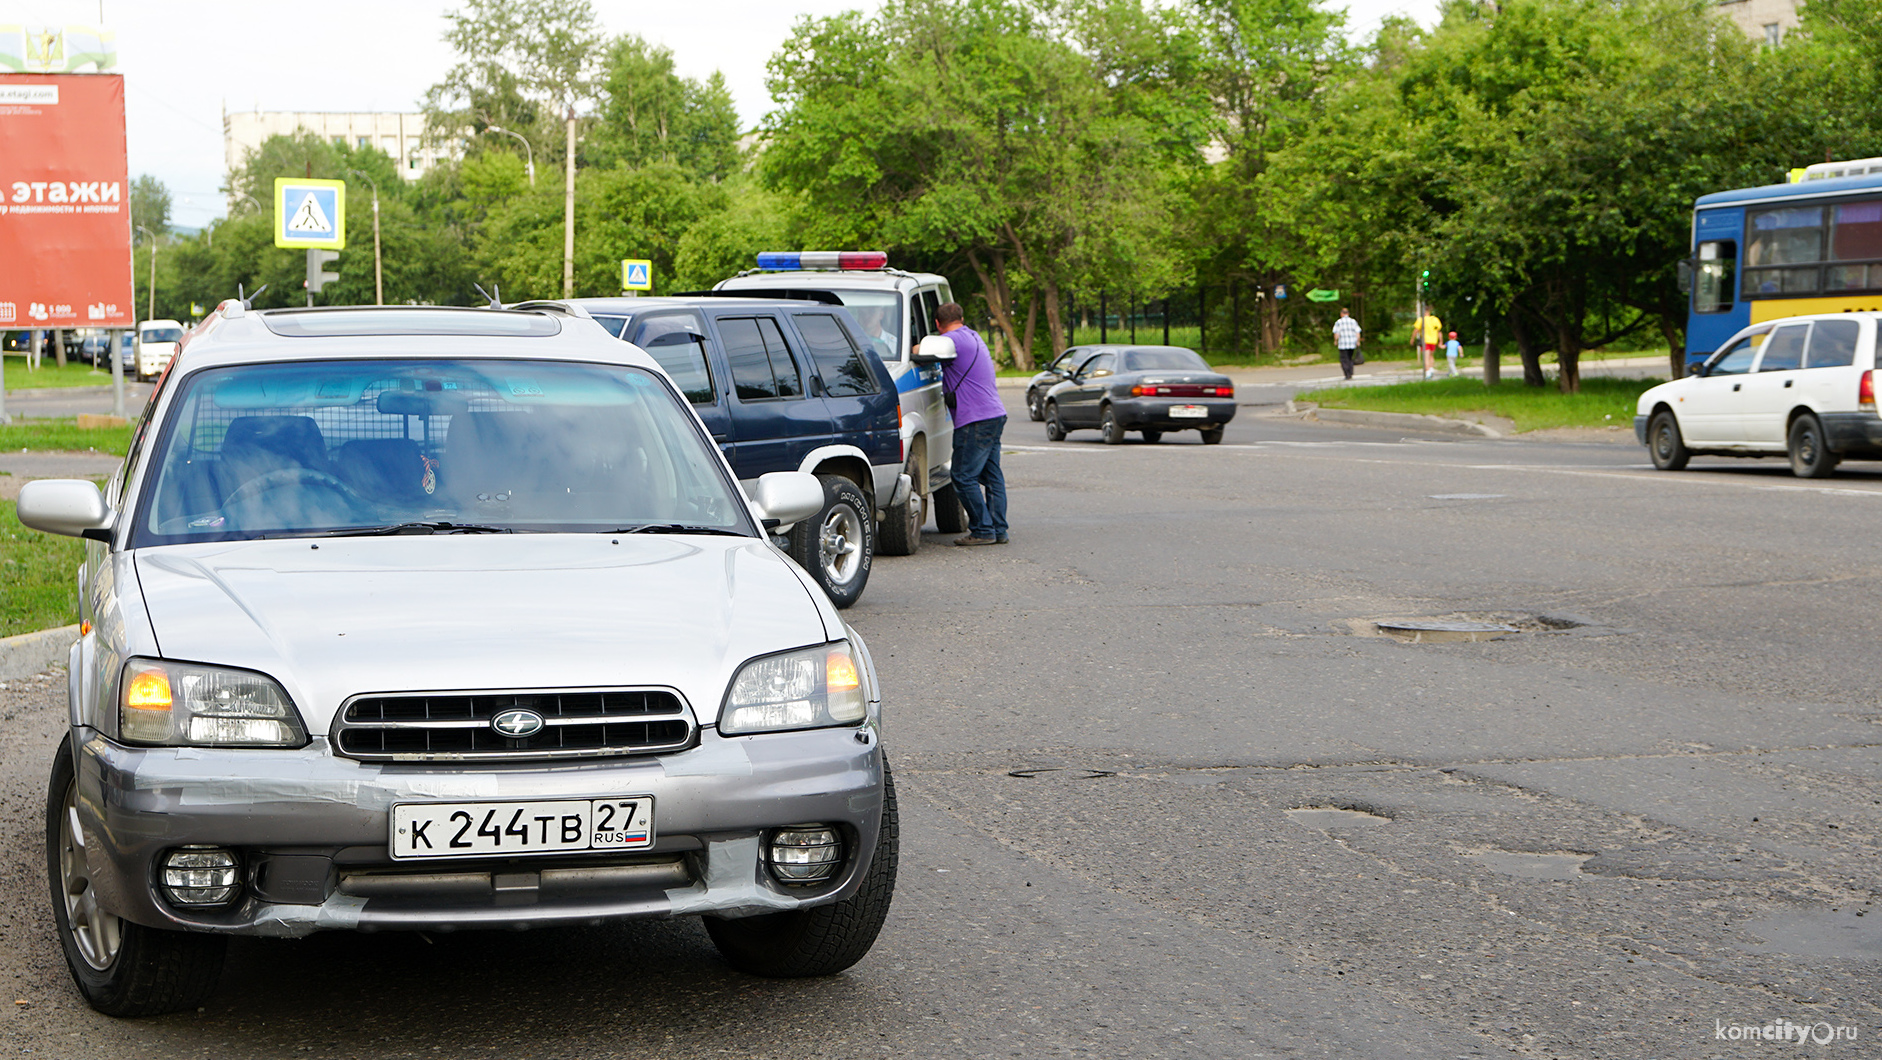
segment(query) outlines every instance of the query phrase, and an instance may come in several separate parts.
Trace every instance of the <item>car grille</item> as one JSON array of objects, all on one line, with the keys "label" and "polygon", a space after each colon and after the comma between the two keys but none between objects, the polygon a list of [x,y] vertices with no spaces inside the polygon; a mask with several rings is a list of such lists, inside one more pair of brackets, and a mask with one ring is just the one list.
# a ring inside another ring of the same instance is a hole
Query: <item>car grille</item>
[{"label": "car grille", "polygon": [[[432,761],[591,757],[669,752],[690,746],[695,732],[691,712],[679,694],[666,689],[584,689],[375,694],[356,696],[344,703],[332,733],[339,754],[361,760]],[[540,731],[523,738],[499,734],[491,723],[499,714],[519,708],[539,714],[544,723]]]}]

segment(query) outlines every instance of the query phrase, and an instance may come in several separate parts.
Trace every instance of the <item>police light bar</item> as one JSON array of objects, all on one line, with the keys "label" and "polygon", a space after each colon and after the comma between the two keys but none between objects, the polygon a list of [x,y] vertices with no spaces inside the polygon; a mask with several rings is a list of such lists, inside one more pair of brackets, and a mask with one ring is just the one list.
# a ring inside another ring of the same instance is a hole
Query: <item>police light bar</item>
[{"label": "police light bar", "polygon": [[823,270],[861,270],[886,268],[887,252],[871,251],[812,251],[808,252],[762,252],[757,255],[757,267],[762,270],[778,271]]}]

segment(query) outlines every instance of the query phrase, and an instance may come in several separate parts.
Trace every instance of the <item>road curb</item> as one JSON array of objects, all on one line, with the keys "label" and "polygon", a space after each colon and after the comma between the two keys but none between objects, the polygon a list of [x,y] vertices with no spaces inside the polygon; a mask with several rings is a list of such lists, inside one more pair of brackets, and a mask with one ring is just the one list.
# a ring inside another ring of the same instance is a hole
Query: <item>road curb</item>
[{"label": "road curb", "polygon": [[1491,438],[1503,438],[1502,433],[1486,425],[1469,421],[1427,415],[1338,408],[1322,408],[1309,403],[1297,403],[1289,401],[1288,412],[1305,413],[1306,419],[1324,422],[1384,428],[1470,435]]},{"label": "road curb", "polygon": [[0,639],[0,681],[13,681],[40,673],[67,662],[69,649],[80,634],[79,625],[69,625]]}]

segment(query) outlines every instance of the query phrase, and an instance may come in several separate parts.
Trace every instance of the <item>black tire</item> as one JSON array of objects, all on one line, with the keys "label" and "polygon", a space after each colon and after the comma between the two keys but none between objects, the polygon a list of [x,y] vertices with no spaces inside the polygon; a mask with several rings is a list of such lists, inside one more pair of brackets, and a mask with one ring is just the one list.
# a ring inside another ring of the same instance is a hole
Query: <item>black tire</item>
[{"label": "black tire", "polygon": [[1101,408],[1100,427],[1103,443],[1109,445],[1115,445],[1122,444],[1126,438],[1126,430],[1117,419],[1111,406],[1107,404]]},{"label": "black tire", "polygon": [[1203,443],[1207,445],[1214,445],[1222,443],[1225,428],[1221,426],[1201,429],[1200,432]]},{"label": "black tire", "polygon": [[959,533],[968,530],[968,518],[955,487],[951,483],[934,491],[932,504],[935,523],[938,530],[944,533]]},{"label": "black tire", "polygon": [[1064,440],[1068,433],[1059,416],[1057,403],[1049,400],[1045,406],[1045,419],[1047,439],[1055,442]]},{"label": "black tire", "polygon": [[1832,476],[1840,458],[1828,448],[1821,423],[1814,415],[1807,413],[1798,417],[1791,423],[1787,439],[1788,454],[1793,474],[1801,478],[1826,478]]},{"label": "black tire", "polygon": [[890,908],[899,857],[899,822],[894,785],[885,765],[884,808],[876,849],[859,891],[842,901],[809,909],[737,919],[705,918],[705,927],[723,958],[741,972],[771,978],[802,978],[832,975],[853,965],[871,949]]},{"label": "black tire", "polygon": [[866,585],[873,561],[875,542],[874,514],[863,491],[852,480],[836,475],[818,475],[824,487],[825,506],[817,516],[793,527],[788,536],[788,554],[821,586],[837,608],[847,608],[859,599]]},{"label": "black tire", "polygon": [[1044,421],[1043,397],[1035,389],[1029,388],[1026,400],[1029,417],[1034,422]]},{"label": "black tire", "polygon": [[[158,1015],[197,1007],[215,987],[221,972],[227,942],[223,936],[147,928],[105,913],[86,898],[91,885],[81,849],[69,825],[76,790],[69,734],[59,747],[48,787],[46,822],[47,873],[55,926],[70,972],[82,996],[97,1011],[116,1018]],[[75,933],[68,905],[86,911],[87,927]]]},{"label": "black tire", "polygon": [[1685,444],[1675,416],[1670,410],[1662,410],[1651,418],[1647,434],[1650,457],[1656,469],[1667,471],[1677,471],[1686,468],[1692,454]]},{"label": "black tire", "polygon": [[920,548],[923,528],[927,514],[927,497],[922,494],[920,485],[922,478],[914,466],[904,468],[914,484],[903,504],[890,507],[884,513],[877,542],[878,555],[903,556],[915,554]]},{"label": "black tire", "polygon": [[1163,432],[1159,430],[1146,429],[1141,432],[1144,443],[1155,444],[1159,442],[1162,436]]}]

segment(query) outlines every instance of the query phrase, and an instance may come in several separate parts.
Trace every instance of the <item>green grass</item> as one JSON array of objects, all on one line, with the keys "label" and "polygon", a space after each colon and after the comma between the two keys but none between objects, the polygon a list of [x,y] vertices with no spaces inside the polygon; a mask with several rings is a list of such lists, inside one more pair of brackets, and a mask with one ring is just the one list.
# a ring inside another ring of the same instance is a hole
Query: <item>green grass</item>
[{"label": "green grass", "polygon": [[67,625],[77,621],[74,573],[83,558],[83,544],[80,539],[48,534],[23,527],[17,520],[15,502],[4,501],[0,503],[0,636],[8,636]]},{"label": "green grass", "polygon": [[1514,421],[1518,432],[1561,427],[1631,427],[1638,394],[1664,380],[1584,377],[1580,394],[1562,394],[1555,387],[1531,388],[1516,380],[1489,387],[1477,379],[1458,377],[1374,387],[1356,387],[1303,392],[1295,399],[1333,407],[1454,417],[1469,413],[1490,413]]},{"label": "green grass", "polygon": [[0,425],[0,452],[37,451],[78,451],[93,450],[120,456],[126,455],[131,436],[131,427],[79,428],[73,418],[17,420],[12,425]]},{"label": "green grass", "polygon": [[0,359],[4,364],[4,385],[7,390],[109,385],[111,378],[108,368],[101,370],[78,360],[74,352],[68,350],[68,364],[60,369],[50,355],[46,356],[38,370],[28,371],[24,353],[9,353]]}]

